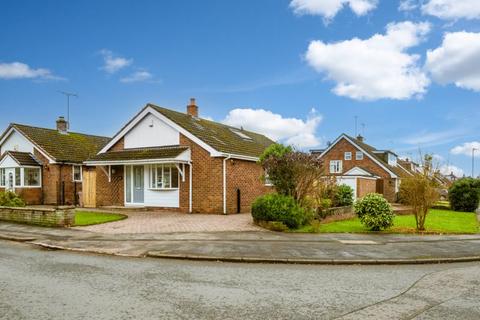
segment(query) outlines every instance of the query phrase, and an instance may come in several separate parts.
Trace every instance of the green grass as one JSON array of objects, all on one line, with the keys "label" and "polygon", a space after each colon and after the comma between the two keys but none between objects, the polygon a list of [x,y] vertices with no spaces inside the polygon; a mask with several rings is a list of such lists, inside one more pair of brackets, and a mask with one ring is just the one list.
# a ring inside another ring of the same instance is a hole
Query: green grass
[{"label": "green grass", "polygon": [[[464,234],[473,234],[479,232],[479,225],[475,213],[458,212],[447,210],[431,209],[426,219],[425,228],[425,233],[441,233]],[[293,232],[309,232],[332,233],[364,233],[371,232],[362,225],[357,217],[349,220],[337,221],[320,225],[315,227],[306,226]],[[415,217],[412,215],[399,215],[395,217],[393,227],[381,232],[386,233],[416,233]]]},{"label": "green grass", "polygon": [[110,213],[102,212],[80,211],[76,211],[75,220],[75,226],[85,226],[98,224],[115,221],[121,220],[127,218],[127,216],[122,214]]}]

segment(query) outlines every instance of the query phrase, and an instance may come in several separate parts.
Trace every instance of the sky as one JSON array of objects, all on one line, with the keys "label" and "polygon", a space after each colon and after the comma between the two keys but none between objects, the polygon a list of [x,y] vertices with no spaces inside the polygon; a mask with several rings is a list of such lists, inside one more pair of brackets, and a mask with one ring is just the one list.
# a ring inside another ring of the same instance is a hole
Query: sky
[{"label": "sky", "polygon": [[[480,0],[243,0],[83,1],[46,1],[2,0],[0,7],[0,127],[5,128],[12,122],[54,128],[56,117],[66,114],[66,98],[58,91],[75,92],[79,97],[71,97],[71,131],[112,136],[148,102],[184,112],[190,97],[195,97],[202,117],[261,132],[280,142],[294,145],[303,150],[321,148],[343,133],[364,135],[366,142],[380,149],[391,149],[400,156],[417,159],[420,153],[432,153],[444,172],[471,175],[472,148],[480,148]],[[476,176],[480,173],[480,149],[476,154]]]}]

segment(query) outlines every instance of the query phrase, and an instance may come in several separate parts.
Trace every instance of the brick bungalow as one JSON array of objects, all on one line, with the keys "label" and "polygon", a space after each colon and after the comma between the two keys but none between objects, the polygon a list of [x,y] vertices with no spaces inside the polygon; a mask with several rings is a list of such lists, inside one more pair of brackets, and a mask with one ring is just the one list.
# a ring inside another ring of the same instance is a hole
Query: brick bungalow
[{"label": "brick bungalow", "polygon": [[327,174],[336,177],[337,184],[346,184],[353,188],[355,198],[362,197],[368,193],[375,192],[382,194],[389,201],[394,203],[397,199],[397,195],[401,179],[407,177],[412,176],[414,171],[419,167],[414,163],[407,160],[400,160],[396,154],[389,150],[379,150],[365,143],[364,138],[360,135],[354,138],[345,134],[342,134],[324,150],[312,150],[311,152],[318,155],[325,161]]},{"label": "brick bungalow", "polygon": [[78,195],[82,190],[82,173],[84,169],[83,162],[98,152],[108,142],[109,138],[76,133],[68,131],[68,122],[61,116],[56,123],[58,128],[54,129],[42,128],[19,124],[11,124],[0,137],[0,191],[10,190],[16,193],[29,204],[47,204],[51,205],[72,204],[78,204]]},{"label": "brick bungalow", "polygon": [[195,99],[191,99],[185,114],[148,103],[137,115],[126,124],[98,154],[84,163],[90,168],[84,173],[84,202],[86,206],[133,206],[162,208],[183,212],[206,213],[230,213],[249,212],[252,201],[257,197],[269,191],[271,187],[262,181],[263,169],[257,162],[260,155],[273,141],[263,135],[200,118]]}]

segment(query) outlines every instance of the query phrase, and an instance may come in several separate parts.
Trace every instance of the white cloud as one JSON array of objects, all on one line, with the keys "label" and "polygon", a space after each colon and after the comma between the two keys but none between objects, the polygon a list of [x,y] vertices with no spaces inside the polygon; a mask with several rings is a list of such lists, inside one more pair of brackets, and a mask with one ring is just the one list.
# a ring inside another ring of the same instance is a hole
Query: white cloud
[{"label": "white cloud", "polygon": [[24,63],[18,62],[13,62],[11,63],[0,63],[0,79],[34,79],[61,80],[65,79],[54,75],[53,75],[51,71],[47,69],[42,68],[34,69],[28,65]]},{"label": "white cloud", "polygon": [[418,9],[418,0],[401,0],[398,9],[401,11],[411,11],[416,9],[417,7]]},{"label": "white cloud", "polygon": [[364,40],[356,38],[349,40],[333,43],[325,43],[319,40],[311,42],[305,56],[308,63],[317,71],[326,74],[327,78],[336,82],[333,92],[338,95],[360,100],[374,100],[383,98],[398,99],[408,99],[414,96],[421,96],[426,90],[430,82],[426,75],[418,67],[419,56],[415,54],[408,54],[406,50],[419,44],[430,30],[430,23],[415,23],[406,20],[405,22],[388,24],[386,28],[386,34],[375,34],[371,38]]},{"label": "white cloud", "polygon": [[452,165],[441,165],[439,169],[442,174],[445,175],[449,175],[452,173],[457,177],[461,177],[464,175],[464,171],[460,168],[456,166]]},{"label": "white cloud", "polygon": [[131,74],[130,75],[120,79],[120,82],[126,83],[139,82],[151,80],[153,77],[153,76],[150,72],[143,70],[139,71],[137,71]]},{"label": "white cloud", "polygon": [[318,15],[323,16],[326,22],[334,18],[337,13],[345,6],[349,6],[352,11],[358,16],[361,16],[376,8],[378,0],[291,0],[290,5],[296,15]]},{"label": "white cloud", "polygon": [[[435,81],[441,84],[453,83],[457,86],[462,88],[480,91],[480,33],[463,32],[446,33],[441,46],[433,50],[428,50],[425,67],[430,73]],[[480,0],[477,2],[480,4]]]},{"label": "white cloud", "polygon": [[322,120],[322,116],[316,113],[313,108],[306,120],[295,118],[285,118],[280,115],[264,109],[252,109],[248,108],[242,109],[238,108],[230,111],[226,117],[222,122],[228,125],[239,127],[244,127],[245,129],[264,134],[273,140],[282,142],[293,145],[300,148],[314,147],[320,145],[320,139],[315,134],[318,126]]},{"label": "white cloud", "polygon": [[450,20],[456,20],[461,18],[470,19],[480,19],[480,0],[427,0],[427,2],[422,5],[422,13],[430,15],[435,16],[441,19]]},{"label": "white cloud", "polygon": [[464,155],[469,156],[471,157],[473,148],[474,149],[476,149],[475,154],[476,157],[480,157],[480,142],[478,141],[475,141],[471,142],[467,142],[457,146],[451,149],[450,153],[457,155]]},{"label": "white cloud", "polygon": [[106,49],[102,49],[99,53],[103,56],[104,62],[104,66],[100,68],[104,70],[108,73],[112,74],[132,64],[133,63],[133,59],[128,59],[114,55],[112,51]]}]

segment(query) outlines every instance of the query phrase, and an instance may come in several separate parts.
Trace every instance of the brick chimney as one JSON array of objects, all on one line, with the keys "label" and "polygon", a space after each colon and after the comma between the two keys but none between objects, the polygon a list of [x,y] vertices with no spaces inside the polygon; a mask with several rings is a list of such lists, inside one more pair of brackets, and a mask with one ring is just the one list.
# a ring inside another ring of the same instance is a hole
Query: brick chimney
[{"label": "brick chimney", "polygon": [[187,106],[187,114],[194,117],[198,117],[198,106],[196,104],[195,98],[191,98],[190,101],[190,102]]},{"label": "brick chimney", "polygon": [[64,134],[67,133],[68,129],[68,123],[63,116],[60,116],[56,121],[56,127],[59,132]]},{"label": "brick chimney", "polygon": [[359,142],[364,142],[364,137],[363,136],[359,134],[356,138]]}]

